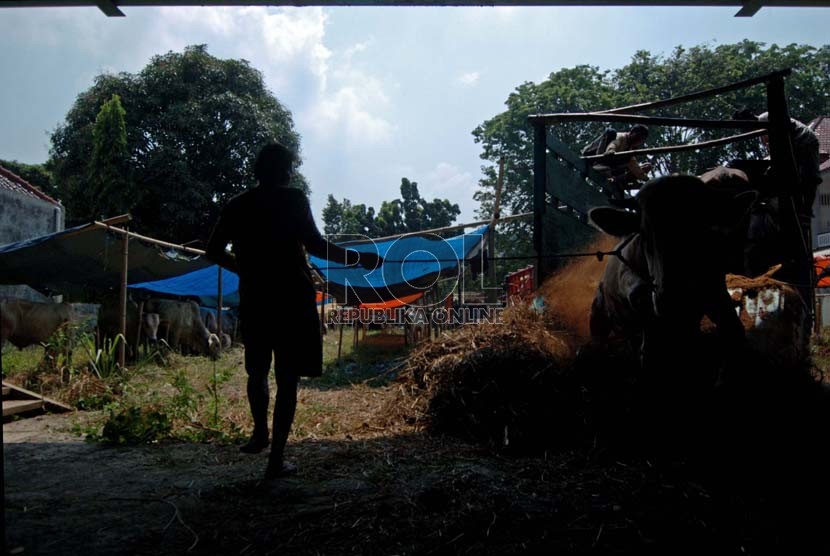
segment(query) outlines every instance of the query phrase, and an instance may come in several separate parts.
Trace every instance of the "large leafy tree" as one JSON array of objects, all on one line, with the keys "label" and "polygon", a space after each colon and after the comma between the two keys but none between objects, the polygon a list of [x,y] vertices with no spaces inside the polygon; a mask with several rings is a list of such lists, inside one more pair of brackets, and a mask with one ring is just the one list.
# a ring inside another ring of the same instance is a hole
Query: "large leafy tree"
[{"label": "large leafy tree", "polygon": [[[189,46],[182,52],[173,52],[153,57],[148,65],[137,74],[124,73],[99,75],[92,86],[78,96],[64,123],[53,132],[50,165],[53,169],[57,193],[71,209],[68,215],[69,223],[75,223],[102,216],[94,211],[96,207],[74,202],[85,198],[94,186],[94,169],[90,166],[95,147],[94,134],[95,122],[103,104],[117,94],[125,111],[126,151],[125,173],[132,202],[130,209],[137,227],[146,234],[178,242],[206,239],[222,205],[230,198],[252,184],[252,164],[260,147],[270,141],[279,141],[299,151],[299,139],[290,113],[264,85],[262,74],[243,60],[224,60],[211,56],[204,45]],[[304,177],[297,172],[294,185],[307,189]]]},{"label": "large leafy tree", "polygon": [[418,183],[402,177],[400,189],[402,198],[383,202],[377,212],[373,207],[360,204],[354,205],[347,199],[338,202],[332,194],[328,196],[327,204],[323,211],[324,229],[327,234],[360,234],[372,237],[381,237],[448,226],[452,224],[460,213],[460,208],[446,199],[435,199],[431,201],[422,198],[418,190]]},{"label": "large leafy tree", "polygon": [[[819,48],[795,44],[782,47],[749,41],[734,44],[717,46],[702,45],[689,48],[677,47],[667,56],[653,55],[645,51],[636,51],[629,64],[612,72],[589,66],[579,66],[554,72],[543,83],[523,83],[508,97],[505,111],[478,126],[472,134],[482,148],[481,158],[486,161],[476,197],[481,217],[491,216],[499,158],[505,159],[505,178],[502,193],[502,206],[509,214],[532,211],[533,131],[526,118],[533,113],[595,111],[677,96],[699,90],[716,87],[789,67],[794,72],[786,81],[789,106],[793,116],[803,121],[830,112],[830,96],[825,83],[830,65],[830,45]],[[759,111],[765,110],[766,95],[763,86],[756,87],[668,108],[651,114],[692,118],[729,119],[736,110],[747,107]],[[758,141],[746,141],[732,146],[653,158],[659,173],[678,172],[695,174],[736,157],[754,157],[763,155]],[[652,127],[647,146],[679,144],[716,138],[733,132],[723,130],[703,130],[668,127]],[[505,225],[500,234],[497,251],[518,254],[532,254],[530,222]],[[604,124],[559,124],[551,131],[576,152],[600,132]]]}]

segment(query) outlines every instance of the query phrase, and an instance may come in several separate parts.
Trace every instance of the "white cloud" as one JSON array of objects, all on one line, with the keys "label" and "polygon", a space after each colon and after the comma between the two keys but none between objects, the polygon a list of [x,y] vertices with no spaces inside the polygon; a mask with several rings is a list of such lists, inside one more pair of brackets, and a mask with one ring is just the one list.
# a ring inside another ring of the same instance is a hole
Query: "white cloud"
[{"label": "white cloud", "polygon": [[440,162],[421,180],[416,180],[419,184],[419,190],[423,198],[430,200],[437,198],[445,198],[459,205],[461,213],[458,221],[463,222],[471,221],[475,218],[474,211],[478,208],[478,204],[473,200],[473,195],[477,189],[478,178],[470,172],[463,170],[452,164],[445,162]]},{"label": "white cloud", "polygon": [[479,81],[480,77],[480,73],[475,71],[471,72],[465,73],[458,77],[458,81],[464,85],[470,86],[474,85]]},{"label": "white cloud", "polygon": [[389,140],[395,127],[384,115],[390,111],[392,105],[387,89],[396,87],[363,69],[356,59],[360,54],[370,51],[372,40],[352,45],[340,53],[331,55],[331,69],[326,75],[326,80],[321,83],[318,99],[298,118],[315,133],[321,142],[336,141],[352,148],[371,147]]}]

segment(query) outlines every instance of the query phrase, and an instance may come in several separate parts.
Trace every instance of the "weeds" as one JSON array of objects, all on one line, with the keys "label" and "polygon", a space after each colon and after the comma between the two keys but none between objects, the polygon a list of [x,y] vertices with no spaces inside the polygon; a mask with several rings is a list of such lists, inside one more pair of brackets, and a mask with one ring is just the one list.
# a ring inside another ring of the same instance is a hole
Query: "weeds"
[{"label": "weeds", "polygon": [[148,443],[155,442],[168,436],[172,429],[172,422],[167,414],[157,409],[150,409],[133,406],[117,411],[111,410],[109,418],[103,427],[98,440],[119,445]]},{"label": "weeds", "polygon": [[124,336],[119,334],[114,338],[105,338],[102,343],[102,347],[96,349],[95,340],[90,335],[86,335],[81,342],[85,350],[88,358],[88,364],[89,369],[102,379],[108,378],[114,375],[121,369],[118,360],[118,351],[119,343],[125,341]]}]

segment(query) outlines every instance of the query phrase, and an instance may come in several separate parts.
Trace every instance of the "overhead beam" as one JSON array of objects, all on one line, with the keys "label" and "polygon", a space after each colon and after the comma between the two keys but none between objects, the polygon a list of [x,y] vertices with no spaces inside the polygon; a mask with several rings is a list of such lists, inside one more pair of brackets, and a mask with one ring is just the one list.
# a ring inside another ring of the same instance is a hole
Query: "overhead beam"
[{"label": "overhead beam", "polygon": [[762,6],[767,8],[782,7],[830,7],[830,0],[669,0],[172,0],[38,0],[0,0],[0,7],[97,7],[109,16],[124,16],[120,9],[126,7],[169,6],[361,6],[558,6],[562,7],[593,6],[609,7],[614,6],[669,7],[736,7],[740,9],[736,16],[747,17],[754,15]]},{"label": "overhead beam", "polygon": [[736,13],[735,17],[752,17],[760,10],[762,6],[762,2],[759,0],[744,0],[742,8]]},{"label": "overhead beam", "polygon": [[113,0],[96,0],[95,3],[102,12],[109,17],[125,17],[125,15],[118,7]]}]

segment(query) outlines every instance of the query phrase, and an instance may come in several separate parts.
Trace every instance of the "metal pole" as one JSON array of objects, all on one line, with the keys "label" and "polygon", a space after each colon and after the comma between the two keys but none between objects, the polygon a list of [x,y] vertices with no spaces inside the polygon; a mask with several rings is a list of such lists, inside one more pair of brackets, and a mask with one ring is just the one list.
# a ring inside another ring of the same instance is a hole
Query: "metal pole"
[{"label": "metal pole", "polygon": [[543,120],[533,121],[534,129],[534,222],[533,238],[534,245],[537,255],[537,286],[541,285],[544,273],[542,269],[544,250],[544,241],[543,218],[545,211],[545,198],[547,177],[546,172],[546,126]]}]

